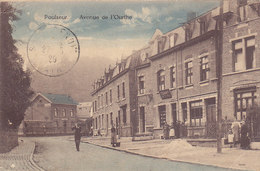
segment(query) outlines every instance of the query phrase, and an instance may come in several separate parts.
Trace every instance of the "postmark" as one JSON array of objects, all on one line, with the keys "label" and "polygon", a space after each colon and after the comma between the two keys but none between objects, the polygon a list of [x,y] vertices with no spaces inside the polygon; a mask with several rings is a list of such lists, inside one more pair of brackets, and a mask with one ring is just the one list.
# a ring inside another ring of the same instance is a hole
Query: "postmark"
[{"label": "postmark", "polygon": [[55,77],[60,76],[70,71],[73,67],[78,61],[80,56],[80,47],[79,42],[76,35],[68,28],[64,26],[56,24],[46,24],[40,26],[32,35],[29,40],[27,46],[27,56],[30,63],[36,71],[46,76]]}]

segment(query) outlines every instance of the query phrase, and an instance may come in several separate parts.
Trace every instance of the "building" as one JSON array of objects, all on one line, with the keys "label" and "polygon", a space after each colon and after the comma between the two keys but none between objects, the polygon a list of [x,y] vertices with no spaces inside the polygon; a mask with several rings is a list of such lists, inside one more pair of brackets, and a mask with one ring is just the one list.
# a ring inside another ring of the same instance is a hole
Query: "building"
[{"label": "building", "polygon": [[72,128],[77,120],[76,116],[77,110],[77,104],[79,104],[68,95],[56,94],[38,93],[32,100],[31,106],[27,109],[23,124],[24,128],[24,132],[26,135],[35,134],[67,134],[72,133],[71,126]]},{"label": "building", "polygon": [[[224,13],[223,48],[223,64],[222,71],[223,75],[222,91],[223,95],[222,104],[222,113],[223,117],[230,121],[235,120],[241,121],[248,118],[248,110],[253,106],[260,103],[259,97],[260,93],[260,53],[259,49],[260,41],[260,1],[256,0],[245,0],[241,1],[231,0],[225,3],[227,9]],[[260,140],[260,122],[259,118],[253,118],[253,122],[251,123],[252,139]]]},{"label": "building", "polygon": [[[219,23],[221,18],[220,7],[211,10],[197,17],[192,13],[187,16],[187,22],[180,26],[166,33],[163,33],[157,29],[148,44],[148,45],[130,55],[127,59],[135,58],[136,64],[131,66],[129,74],[132,77],[125,77],[113,75],[108,83],[103,83],[102,79],[98,80],[95,85],[102,85],[93,94],[96,100],[92,103],[99,108],[103,103],[103,98],[106,99],[106,93],[110,88],[120,93],[120,82],[128,82],[131,86],[127,87],[127,95],[123,105],[130,106],[130,125],[133,132],[125,136],[136,136],[139,134],[152,134],[154,138],[160,138],[163,132],[163,127],[166,122],[170,125],[178,123],[182,123],[182,136],[195,137],[203,137],[216,138],[217,107],[218,95],[217,87],[218,81],[221,81],[222,88],[221,89],[222,96],[221,103],[223,119],[230,123],[235,120],[242,120],[247,118],[247,111],[255,104],[259,103],[260,65],[260,61],[258,53],[259,32],[260,2],[256,0],[223,0],[223,41],[220,30]],[[255,138],[260,138],[260,122],[260,118],[251,119],[251,129]],[[96,119],[94,120],[97,125],[102,125],[104,116],[98,109],[95,112]],[[217,70],[218,66],[217,61],[221,55],[223,62],[221,70]],[[96,93],[108,85],[110,85],[109,89],[97,95]],[[223,45],[223,49],[222,56],[219,49],[219,40]],[[221,79],[218,79],[218,72],[222,73]]]},{"label": "building", "polygon": [[77,109],[77,119],[80,124],[81,128],[82,128],[81,131],[83,135],[85,135],[89,136],[91,134],[92,120],[92,114],[93,116],[92,109],[92,103],[90,102],[80,102],[79,104],[78,102]]},{"label": "building", "polygon": [[134,121],[136,114],[136,94],[135,67],[138,63],[138,57],[139,55],[137,51],[130,56],[124,59],[117,63],[115,67],[107,69],[108,71],[105,70],[104,74],[101,78],[94,82],[93,86],[94,90],[92,93],[93,101],[93,131],[94,135],[100,134],[105,135],[109,135],[113,124],[117,129],[119,136],[133,136],[134,132],[136,132],[136,126]]}]

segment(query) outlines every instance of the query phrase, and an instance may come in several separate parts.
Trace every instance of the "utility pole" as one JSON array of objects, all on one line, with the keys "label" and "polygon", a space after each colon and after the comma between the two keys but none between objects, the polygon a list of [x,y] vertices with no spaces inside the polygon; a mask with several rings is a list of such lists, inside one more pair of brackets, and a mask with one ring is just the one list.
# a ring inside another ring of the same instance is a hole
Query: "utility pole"
[{"label": "utility pole", "polygon": [[217,152],[220,153],[222,152],[222,111],[222,63],[223,45],[223,0],[220,0],[220,7],[218,25],[217,45],[217,61],[216,59],[217,67],[216,65],[217,73],[217,79],[218,77],[217,86]]}]

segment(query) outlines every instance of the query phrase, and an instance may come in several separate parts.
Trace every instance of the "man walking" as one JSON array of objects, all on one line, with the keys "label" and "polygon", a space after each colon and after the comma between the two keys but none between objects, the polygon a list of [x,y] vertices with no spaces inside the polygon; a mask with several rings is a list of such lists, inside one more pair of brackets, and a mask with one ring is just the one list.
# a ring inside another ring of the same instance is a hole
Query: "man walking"
[{"label": "man walking", "polygon": [[76,147],[77,151],[80,151],[79,148],[81,136],[81,128],[78,124],[77,122],[74,127],[71,129],[75,131],[74,135]]}]

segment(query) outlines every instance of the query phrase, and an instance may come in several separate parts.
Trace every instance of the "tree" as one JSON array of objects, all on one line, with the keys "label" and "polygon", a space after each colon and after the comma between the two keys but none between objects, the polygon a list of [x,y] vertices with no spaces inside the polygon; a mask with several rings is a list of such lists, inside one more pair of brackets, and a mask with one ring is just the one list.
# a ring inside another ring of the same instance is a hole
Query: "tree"
[{"label": "tree", "polygon": [[1,38],[0,43],[1,57],[1,76],[0,78],[2,83],[0,89],[1,95],[0,99],[1,101],[0,105],[1,115],[1,125],[0,125],[2,129],[14,128],[18,128],[20,124],[24,118],[25,112],[27,108],[30,104],[30,98],[32,97],[33,93],[30,87],[31,80],[29,71],[24,71],[23,66],[24,61],[21,56],[17,53],[17,49],[15,46],[15,41],[12,36],[13,28],[9,22],[12,21],[18,20],[17,14],[21,12],[13,8],[8,2],[1,2],[0,36]]}]

